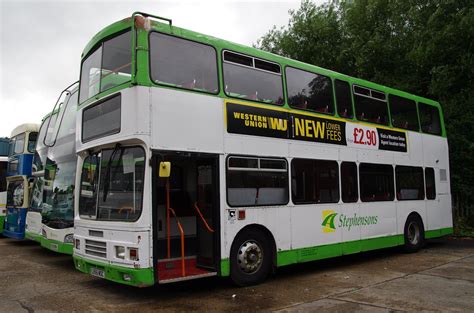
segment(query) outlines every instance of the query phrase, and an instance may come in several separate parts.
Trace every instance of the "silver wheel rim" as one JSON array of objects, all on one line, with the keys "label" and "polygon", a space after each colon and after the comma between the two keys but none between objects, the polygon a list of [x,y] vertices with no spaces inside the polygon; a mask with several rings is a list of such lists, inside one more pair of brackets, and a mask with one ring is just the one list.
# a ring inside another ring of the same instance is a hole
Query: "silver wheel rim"
[{"label": "silver wheel rim", "polygon": [[253,274],[259,270],[263,262],[263,251],[259,243],[253,240],[247,240],[240,246],[238,251],[237,258],[237,262],[239,267],[244,273],[249,274]]},{"label": "silver wheel rim", "polygon": [[408,241],[413,245],[417,245],[419,241],[420,237],[420,229],[417,223],[412,221],[408,226],[407,237],[408,237]]}]

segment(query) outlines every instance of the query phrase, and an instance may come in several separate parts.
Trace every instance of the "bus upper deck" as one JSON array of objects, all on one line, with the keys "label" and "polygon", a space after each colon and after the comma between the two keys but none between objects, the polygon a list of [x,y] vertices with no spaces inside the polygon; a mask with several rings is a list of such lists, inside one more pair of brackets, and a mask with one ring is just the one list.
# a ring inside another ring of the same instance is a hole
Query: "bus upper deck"
[{"label": "bus upper deck", "polygon": [[8,176],[24,175],[31,176],[32,162],[39,128],[37,124],[28,123],[30,124],[23,124],[18,126],[12,131],[11,136],[10,148],[9,155]]}]

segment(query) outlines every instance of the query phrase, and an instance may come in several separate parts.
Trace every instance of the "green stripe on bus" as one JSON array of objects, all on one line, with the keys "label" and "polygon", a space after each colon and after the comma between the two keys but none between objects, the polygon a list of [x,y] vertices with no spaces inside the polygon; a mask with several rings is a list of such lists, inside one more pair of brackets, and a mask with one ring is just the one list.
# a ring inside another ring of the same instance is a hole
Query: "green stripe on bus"
[{"label": "green stripe on bus", "polygon": [[425,237],[426,239],[439,237],[451,234],[453,234],[453,228],[451,227],[449,228],[445,228],[434,230],[430,230],[425,232]]},{"label": "green stripe on bus", "polygon": [[[153,268],[146,268],[138,269],[112,265],[100,262],[90,260],[82,258],[78,256],[73,256],[74,262],[76,269],[82,272],[87,274],[91,274],[91,269],[96,269],[103,270],[105,274],[105,279],[119,283],[139,287],[145,287],[154,285],[155,282],[154,277],[154,272]],[[130,280],[124,280],[124,274],[127,274],[130,278]]]},{"label": "green stripe on bus", "polygon": [[3,233],[4,226],[5,216],[0,216],[0,234]]},{"label": "green stripe on bus", "polygon": [[73,255],[73,247],[72,243],[66,243],[54,240],[41,237],[41,246],[52,251],[69,255]]},{"label": "green stripe on bus", "polygon": [[[298,249],[283,251],[279,251],[277,255],[277,265],[278,267],[292,264],[318,260],[350,254],[402,245],[404,244],[404,235],[394,235],[392,236],[380,237],[346,242]],[[424,234],[426,239],[444,236],[453,233],[453,227],[427,231]],[[230,276],[230,263],[229,259],[221,259],[220,274],[222,276]]]},{"label": "green stripe on bus", "polygon": [[41,234],[37,234],[32,232],[25,231],[25,238],[30,240],[35,241],[39,243],[41,243],[42,236]]}]

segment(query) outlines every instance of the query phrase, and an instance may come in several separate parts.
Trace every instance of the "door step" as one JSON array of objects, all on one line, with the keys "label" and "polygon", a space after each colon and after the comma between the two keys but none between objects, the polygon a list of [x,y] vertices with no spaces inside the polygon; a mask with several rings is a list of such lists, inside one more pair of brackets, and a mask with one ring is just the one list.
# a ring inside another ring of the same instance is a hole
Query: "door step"
[{"label": "door step", "polygon": [[210,272],[202,274],[175,278],[161,280],[161,279],[157,282],[160,284],[164,284],[177,282],[184,281],[201,278],[216,276],[217,274],[217,272]]},{"label": "door step", "polygon": [[196,267],[196,257],[187,257],[185,260],[185,276],[183,276],[181,258],[168,259],[160,260],[158,263],[158,283],[168,283],[187,280],[198,278],[213,276],[217,275],[217,272],[215,272]]}]

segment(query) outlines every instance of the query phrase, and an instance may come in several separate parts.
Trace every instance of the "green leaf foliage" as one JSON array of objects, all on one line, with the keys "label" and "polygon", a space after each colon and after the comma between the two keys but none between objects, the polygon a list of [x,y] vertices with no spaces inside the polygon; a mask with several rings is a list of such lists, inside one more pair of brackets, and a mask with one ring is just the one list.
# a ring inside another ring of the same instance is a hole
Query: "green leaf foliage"
[{"label": "green leaf foliage", "polygon": [[453,199],[460,199],[461,203],[474,203],[474,87],[473,83],[474,61],[473,51],[474,35],[474,1],[466,0],[349,0],[331,1],[321,5],[305,0],[298,10],[291,11],[288,25],[279,29],[274,27],[255,44],[257,48],[392,87],[439,101],[443,108],[449,143],[451,176]]}]

